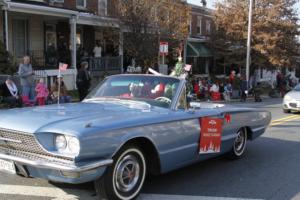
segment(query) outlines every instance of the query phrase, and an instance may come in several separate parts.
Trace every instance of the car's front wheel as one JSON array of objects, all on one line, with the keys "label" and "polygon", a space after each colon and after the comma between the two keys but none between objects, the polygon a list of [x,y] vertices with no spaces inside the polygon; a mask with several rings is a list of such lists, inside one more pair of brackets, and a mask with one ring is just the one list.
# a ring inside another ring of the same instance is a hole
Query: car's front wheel
[{"label": "car's front wheel", "polygon": [[231,159],[237,159],[241,158],[244,154],[246,149],[247,141],[247,130],[244,128],[243,128],[239,130],[236,135],[232,149],[227,156]]},{"label": "car's front wheel", "polygon": [[114,164],[108,168],[103,177],[95,181],[95,188],[98,195],[99,199],[118,200],[130,200],[136,198],[142,188],[146,175],[147,169],[146,164],[146,160],[143,152],[137,147],[132,146],[128,146],[123,148],[119,152],[114,158]]}]

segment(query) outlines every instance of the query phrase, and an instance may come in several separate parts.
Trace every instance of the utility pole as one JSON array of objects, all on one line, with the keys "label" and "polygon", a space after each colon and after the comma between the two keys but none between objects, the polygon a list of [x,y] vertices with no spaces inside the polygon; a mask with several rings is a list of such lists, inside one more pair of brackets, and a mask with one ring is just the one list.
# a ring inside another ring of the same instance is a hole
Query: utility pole
[{"label": "utility pole", "polygon": [[250,62],[251,52],[251,41],[252,25],[252,21],[253,5],[253,0],[248,0],[250,1],[249,8],[248,26],[248,30],[247,45],[247,50],[246,67],[246,79],[248,87],[249,87],[250,70],[250,64],[251,60]]}]

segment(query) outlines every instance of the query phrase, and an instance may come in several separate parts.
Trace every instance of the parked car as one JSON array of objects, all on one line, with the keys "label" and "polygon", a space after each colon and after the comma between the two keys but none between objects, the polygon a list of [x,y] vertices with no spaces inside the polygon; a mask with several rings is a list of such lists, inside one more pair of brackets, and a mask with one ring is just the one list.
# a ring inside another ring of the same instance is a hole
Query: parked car
[{"label": "parked car", "polygon": [[187,102],[186,93],[186,80],[167,76],[141,75],[115,75],[107,78],[92,91],[83,102],[78,103],[29,108],[13,109],[0,112],[0,169],[13,174],[46,179],[56,182],[71,183],[75,184],[93,181],[99,196],[109,199],[133,199],[139,195],[147,174],[156,174],[165,173],[194,163],[225,154],[232,158],[239,158],[244,155],[248,140],[253,140],[264,133],[272,118],[268,111],[217,104]]},{"label": "parked car", "polygon": [[285,95],[283,101],[282,108],[284,113],[290,113],[292,111],[300,111],[300,85],[299,83],[296,87],[286,94]]}]

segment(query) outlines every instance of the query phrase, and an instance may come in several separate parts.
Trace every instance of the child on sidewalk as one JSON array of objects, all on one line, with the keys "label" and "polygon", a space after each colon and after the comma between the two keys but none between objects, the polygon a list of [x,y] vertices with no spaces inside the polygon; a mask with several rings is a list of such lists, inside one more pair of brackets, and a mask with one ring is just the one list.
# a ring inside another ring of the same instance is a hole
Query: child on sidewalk
[{"label": "child on sidewalk", "polygon": [[36,85],[35,91],[37,92],[37,101],[39,106],[45,105],[46,100],[49,94],[49,91],[44,83],[44,80],[42,78],[38,81],[40,82]]}]

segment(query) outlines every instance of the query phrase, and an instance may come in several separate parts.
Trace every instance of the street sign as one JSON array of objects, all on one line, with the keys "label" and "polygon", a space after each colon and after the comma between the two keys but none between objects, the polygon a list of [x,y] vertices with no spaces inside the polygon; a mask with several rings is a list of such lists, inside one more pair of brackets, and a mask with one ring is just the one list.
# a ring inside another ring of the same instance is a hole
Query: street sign
[{"label": "street sign", "polygon": [[168,42],[160,42],[160,55],[168,55]]}]

